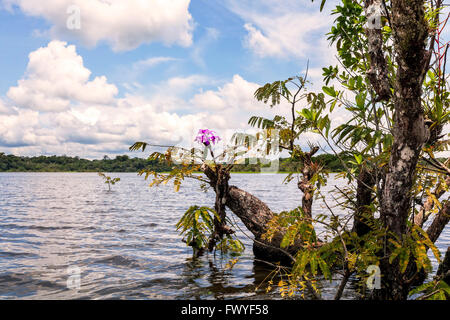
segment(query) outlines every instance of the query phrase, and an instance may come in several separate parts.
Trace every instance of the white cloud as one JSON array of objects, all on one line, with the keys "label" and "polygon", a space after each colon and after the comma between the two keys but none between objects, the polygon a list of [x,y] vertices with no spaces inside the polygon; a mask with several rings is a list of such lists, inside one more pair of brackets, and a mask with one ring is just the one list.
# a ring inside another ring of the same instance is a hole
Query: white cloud
[{"label": "white cloud", "polygon": [[178,76],[170,78],[159,83],[148,86],[135,86],[128,95],[128,97],[134,96],[141,100],[141,102],[149,103],[157,108],[159,112],[195,112],[197,108],[193,108],[188,102],[187,98],[194,92],[202,89],[203,86],[210,85],[215,82],[215,80],[203,75],[195,74],[194,75],[184,76]]},{"label": "white cloud", "polygon": [[37,137],[34,131],[37,129],[39,115],[38,112],[30,110],[20,110],[17,115],[0,115],[0,143],[2,146],[11,147],[33,145],[37,143]]},{"label": "white cloud", "polygon": [[[221,133],[227,130],[246,127],[248,118],[259,104],[253,99],[253,93],[259,85],[247,81],[237,75],[214,90],[202,91],[202,86],[212,86],[218,81],[202,75],[195,75],[171,78],[149,88],[143,88],[141,92],[152,91],[150,95],[142,95],[137,92],[128,92],[121,98],[116,97],[117,89],[113,84],[108,84],[105,77],[100,76],[89,82],[91,72],[83,64],[83,60],[77,53],[75,47],[59,41],[52,41],[47,46],[31,53],[26,75],[19,82],[18,86],[10,88],[7,101],[0,101],[0,151],[23,155],[48,154],[64,154],[95,158],[101,157],[105,154],[126,153],[130,145],[136,141],[146,141],[155,144],[191,146],[199,128],[209,128]],[[226,108],[217,113],[217,101],[222,101]],[[199,94],[192,94],[200,89]]]},{"label": "white cloud", "polygon": [[186,77],[174,77],[165,82],[163,89],[168,93],[176,93],[185,92],[196,86],[207,84],[210,80],[208,77],[200,75],[193,75]]},{"label": "white cloud", "polygon": [[150,58],[138,61],[133,64],[133,69],[138,70],[140,70],[153,67],[163,63],[177,60],[176,58],[170,57],[152,57]]},{"label": "white cloud", "polygon": [[14,112],[14,110],[13,109],[8,107],[3,101],[4,100],[0,99],[0,115],[3,114],[10,114]]},{"label": "white cloud", "polygon": [[81,56],[77,55],[75,47],[64,42],[56,41],[51,41],[47,47],[38,49],[29,55],[29,61],[25,77],[18,81],[18,85],[9,89],[7,96],[19,107],[27,108],[44,111],[61,111],[70,107],[72,100],[81,103],[106,104],[111,103],[118,92],[116,86],[107,83],[107,80],[105,76],[95,77],[92,81],[88,81],[92,72],[83,66],[83,60]]},{"label": "white cloud", "polygon": [[315,59],[319,56],[326,55],[328,50],[326,41],[322,41],[318,47],[318,40],[325,37],[332,23],[332,19],[328,12],[320,12],[317,3],[313,4],[308,0],[292,0],[281,3],[273,0],[265,0],[257,2],[250,0],[228,0],[227,3],[230,10],[239,15],[245,22],[244,27],[248,33],[244,41],[244,45],[253,51],[256,55],[261,57],[292,58],[306,58]]},{"label": "white cloud", "polygon": [[[132,50],[143,44],[147,44],[155,41],[162,42],[168,45],[173,44],[178,44],[182,46],[190,46],[192,42],[193,19],[188,9],[191,0],[125,0],[39,0],[1,0],[6,8],[18,7],[24,14],[44,18],[53,25],[48,32],[52,38],[66,39],[67,37],[80,39],[85,45],[94,46],[101,41],[109,42],[115,51]],[[81,17],[81,30],[71,30],[67,28],[67,21],[71,15],[67,13],[68,8],[74,5],[80,9]]]},{"label": "white cloud", "polygon": [[259,84],[248,82],[238,75],[234,75],[232,82],[226,84],[215,91],[210,90],[195,95],[191,101],[192,104],[197,107],[208,110],[213,110],[216,112],[225,109],[232,110],[230,109],[245,111],[260,109],[263,105],[257,102],[254,97],[254,92],[259,88]]}]

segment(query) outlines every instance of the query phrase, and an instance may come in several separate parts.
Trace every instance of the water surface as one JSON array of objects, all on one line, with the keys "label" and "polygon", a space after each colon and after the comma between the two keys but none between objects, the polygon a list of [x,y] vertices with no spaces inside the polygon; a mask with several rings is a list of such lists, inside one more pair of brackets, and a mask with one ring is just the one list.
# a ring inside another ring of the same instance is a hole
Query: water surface
[{"label": "water surface", "polygon": [[[149,189],[147,181],[133,173],[109,174],[113,177],[120,177],[121,181],[108,192],[108,188],[96,173],[0,173],[0,299],[255,299],[279,299],[278,293],[266,293],[261,283],[272,268],[253,259],[251,239],[239,231],[239,236],[246,246],[246,250],[232,270],[225,269],[228,258],[210,255],[194,260],[191,249],[182,242],[182,238],[175,229],[176,222],[191,205],[204,205],[213,206],[214,196],[212,192],[202,193],[197,181],[185,181],[179,193],[174,193],[171,185]],[[301,194],[294,183],[283,185],[284,174],[233,174],[231,183],[261,198],[276,212],[291,209],[301,203]],[[67,284],[70,270],[81,270],[79,289],[68,289]],[[450,243],[450,231],[448,226],[437,244],[443,254]],[[329,296],[335,292],[336,283],[326,282],[322,288],[325,296]],[[329,186],[321,190],[325,194],[336,185],[345,186],[342,181],[337,182],[331,176]],[[324,205],[316,201],[313,212],[329,214]],[[354,294],[351,288],[345,292],[344,298],[352,298]],[[245,231],[245,227],[238,222],[239,226]]]}]

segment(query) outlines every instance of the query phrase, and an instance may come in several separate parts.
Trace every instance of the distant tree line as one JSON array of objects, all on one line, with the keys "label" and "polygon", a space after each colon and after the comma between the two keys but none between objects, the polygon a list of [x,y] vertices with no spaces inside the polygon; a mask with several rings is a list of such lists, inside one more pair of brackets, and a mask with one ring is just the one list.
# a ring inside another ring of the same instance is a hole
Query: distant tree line
[{"label": "distant tree line", "polygon": [[136,172],[146,168],[151,168],[156,171],[161,172],[168,171],[172,168],[166,164],[139,158],[131,158],[126,155],[115,156],[115,159],[111,159],[106,156],[101,160],[89,160],[78,157],[58,156],[48,156],[26,157],[11,155],[6,155],[0,152],[0,172]]},{"label": "distant tree line", "polygon": [[[334,172],[340,171],[344,169],[341,160],[337,156],[330,154],[323,154],[313,157],[313,161],[323,166],[323,168],[329,171]],[[255,161],[251,161],[247,159],[245,164],[241,164],[233,166],[232,172],[260,172],[262,167],[270,167],[270,163],[268,164],[261,164],[260,159],[256,159],[256,164],[254,164]],[[290,158],[281,158],[279,164],[279,172],[293,172],[301,170],[302,163],[298,161],[294,161]],[[347,161],[354,158],[345,155],[341,155],[341,159]]]},{"label": "distant tree line", "polygon": [[[89,160],[78,157],[60,156],[45,156],[27,157],[11,155],[0,153],[0,172],[137,172],[145,169],[149,169],[159,172],[166,172],[171,170],[172,166],[166,163],[162,163],[155,160],[151,160],[140,158],[131,158],[126,155],[120,155],[112,159],[106,156],[100,160]],[[317,161],[330,171],[338,171],[342,169],[342,165],[340,161],[336,156],[328,154],[321,154],[313,159]],[[270,166],[268,165],[262,165],[260,160],[257,160],[255,165],[252,161],[247,160],[245,164],[236,165],[233,169],[234,172],[260,172],[262,166]],[[289,159],[281,158],[279,165],[279,172],[292,172],[300,167],[300,163],[294,162]]]},{"label": "distant tree line", "polygon": [[[45,156],[27,157],[11,155],[0,153],[0,172],[138,172],[144,169],[148,169],[158,172],[168,172],[172,170],[173,165],[155,160],[150,160],[142,158],[131,158],[126,155],[119,155],[112,159],[107,156],[100,160],[89,160],[78,157],[60,156]],[[331,172],[339,172],[345,169],[342,164],[341,160],[336,156],[332,154],[322,154],[313,157],[313,161],[321,164],[323,168]],[[269,167],[271,164],[261,164],[261,160],[251,161],[247,159],[245,164],[234,165],[233,172],[260,172],[262,167]],[[279,172],[292,172],[300,169],[301,163],[293,161],[289,158],[281,158],[279,164]],[[340,154],[340,158],[346,162],[354,160],[352,156],[345,154]]]}]

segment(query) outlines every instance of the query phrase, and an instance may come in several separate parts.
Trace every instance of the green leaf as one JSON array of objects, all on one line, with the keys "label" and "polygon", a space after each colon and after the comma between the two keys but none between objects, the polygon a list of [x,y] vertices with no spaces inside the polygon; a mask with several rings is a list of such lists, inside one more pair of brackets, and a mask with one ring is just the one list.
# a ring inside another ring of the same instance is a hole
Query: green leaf
[{"label": "green leaf", "polygon": [[362,163],[363,157],[364,156],[355,154],[354,156],[358,165],[360,165]]},{"label": "green leaf", "polygon": [[334,88],[335,87],[331,87],[323,86],[322,89],[326,94],[335,98],[336,98],[337,94]]},{"label": "green leaf", "polygon": [[327,264],[324,260],[320,258],[318,261],[319,267],[320,268],[323,275],[326,279],[330,279],[331,281],[331,274],[329,268]]}]

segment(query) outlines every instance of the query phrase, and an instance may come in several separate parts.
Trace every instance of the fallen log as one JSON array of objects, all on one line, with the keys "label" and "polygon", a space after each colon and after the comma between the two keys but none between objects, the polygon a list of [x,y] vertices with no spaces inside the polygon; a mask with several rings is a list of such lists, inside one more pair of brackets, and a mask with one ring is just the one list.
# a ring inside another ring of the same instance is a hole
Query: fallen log
[{"label": "fallen log", "polygon": [[[257,259],[274,262],[279,262],[283,264],[292,264],[295,255],[302,247],[302,242],[299,238],[292,246],[285,248],[281,248],[281,244],[284,234],[282,230],[276,232],[273,238],[269,241],[263,239],[263,235],[268,231],[269,222],[276,216],[265,203],[253,195],[235,186],[229,186],[227,194],[225,198],[225,205],[242,221],[245,226],[254,236],[253,253]],[[209,178],[211,186],[215,186],[217,181],[217,173],[208,166],[204,165],[202,169],[206,176]]]},{"label": "fallen log", "polygon": [[243,223],[250,232],[254,235],[253,252],[256,258],[267,261],[275,262],[279,262],[283,264],[292,264],[295,255],[302,247],[302,241],[298,240],[292,246],[282,249],[281,244],[284,235],[282,231],[276,232],[274,237],[269,241],[263,239],[263,235],[268,231],[269,222],[273,219],[275,215],[266,204],[256,197],[249,193],[234,186],[230,186],[228,196],[226,201],[226,205]]},{"label": "fallen log", "polygon": [[438,276],[442,277],[443,280],[449,285],[450,285],[450,247],[448,247],[444,259],[439,266],[437,273]]}]

